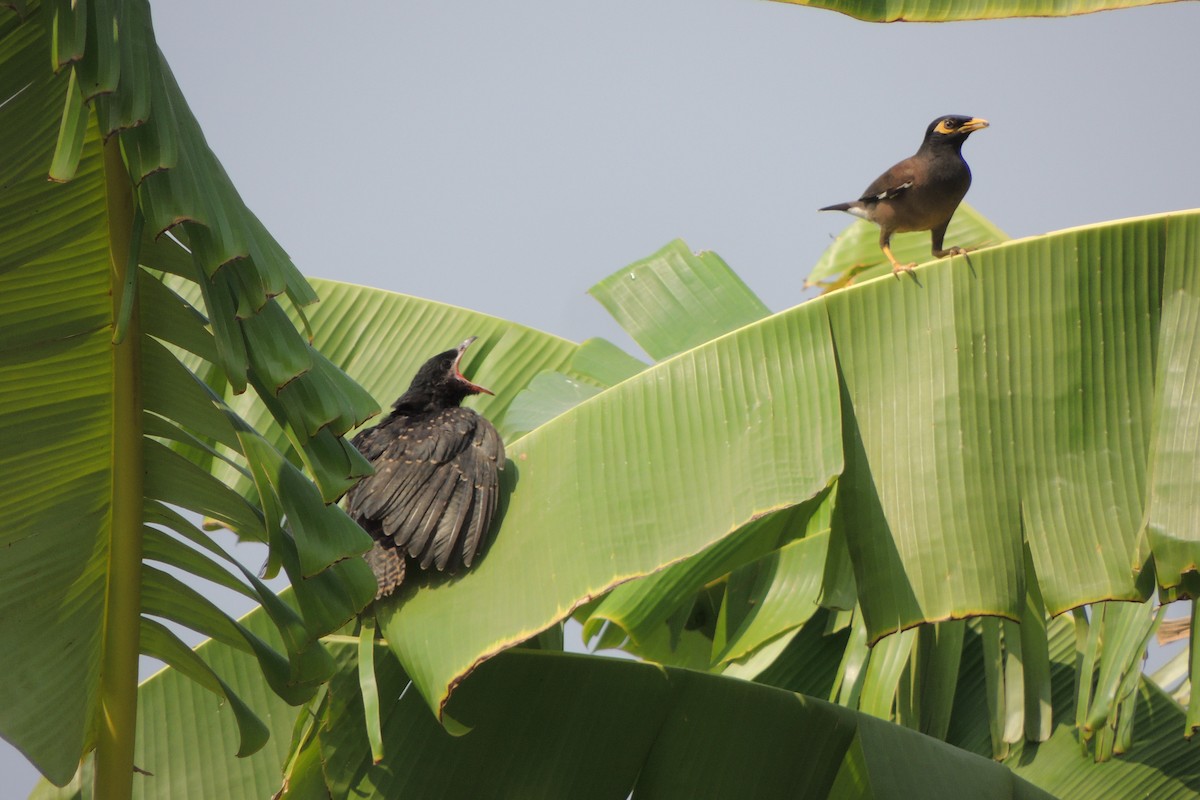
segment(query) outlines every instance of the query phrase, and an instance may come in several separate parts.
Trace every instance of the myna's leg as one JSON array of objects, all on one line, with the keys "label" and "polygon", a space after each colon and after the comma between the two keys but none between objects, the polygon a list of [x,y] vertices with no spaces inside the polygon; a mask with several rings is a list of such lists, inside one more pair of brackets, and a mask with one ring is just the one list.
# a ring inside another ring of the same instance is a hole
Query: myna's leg
[{"label": "myna's leg", "polygon": [[899,273],[903,271],[911,274],[916,264],[912,263],[903,266],[896,258],[892,252],[890,246],[890,232],[881,232],[880,241],[880,248],[891,264],[893,269],[893,273],[899,280]]},{"label": "myna's leg", "polygon": [[952,255],[965,255],[967,251],[960,247],[951,247],[947,249],[943,248],[944,237],[949,223],[949,219],[946,222],[932,229],[931,234],[932,253],[934,257],[941,258]]}]

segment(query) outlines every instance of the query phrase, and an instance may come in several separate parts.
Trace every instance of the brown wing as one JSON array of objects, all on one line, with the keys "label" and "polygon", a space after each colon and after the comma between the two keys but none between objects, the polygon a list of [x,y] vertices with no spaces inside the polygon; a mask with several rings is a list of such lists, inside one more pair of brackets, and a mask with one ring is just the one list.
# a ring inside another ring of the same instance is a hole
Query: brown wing
[{"label": "brown wing", "polygon": [[[461,566],[470,566],[481,545],[496,507],[499,486],[498,473],[504,462],[503,443],[492,425],[472,410],[458,407],[410,417],[396,416],[355,438],[354,445],[371,461],[377,472],[359,483],[348,495],[347,510],[384,548],[395,548],[401,555],[418,561],[421,567],[454,571]],[[386,577],[376,570],[383,591],[385,577],[390,582],[395,569],[391,564]],[[385,563],[377,556],[373,563]]]},{"label": "brown wing", "polygon": [[871,203],[896,197],[912,186],[916,178],[915,169],[911,159],[906,159],[892,167],[869,185],[860,198],[860,202]]}]

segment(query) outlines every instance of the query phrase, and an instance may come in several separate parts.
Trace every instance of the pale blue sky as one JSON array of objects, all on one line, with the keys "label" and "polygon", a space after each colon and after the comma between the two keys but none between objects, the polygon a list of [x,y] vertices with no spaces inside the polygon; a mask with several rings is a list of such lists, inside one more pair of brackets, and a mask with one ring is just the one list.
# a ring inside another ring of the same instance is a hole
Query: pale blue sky
[{"label": "pale blue sky", "polygon": [[[798,303],[807,271],[850,217],[815,213],[819,206],[853,198],[886,167],[915,151],[927,122],[943,113],[985,116],[993,127],[972,136],[963,150],[976,178],[967,200],[1013,236],[1198,205],[1200,109],[1188,85],[1199,71],[1195,42],[1200,6],[1185,4],[1100,14],[1066,20],[1028,20],[940,25],[869,25],[836,14],[757,0],[608,0],[594,4],[555,0],[281,3],[211,0],[204,3],[152,2],[158,39],[210,143],[245,199],[305,273],[377,286],[470,307],[578,340],[597,335],[629,343],[585,290],[593,283],[677,237],[722,255],[774,311]],[[35,773],[7,744],[0,743],[0,800],[25,797]]]},{"label": "pale blue sky", "polygon": [[578,339],[617,330],[585,291],[592,283],[679,236],[696,249],[715,249],[776,311],[798,303],[804,275],[849,217],[814,213],[817,207],[852,198],[889,165],[914,152],[930,119],[947,112],[982,116],[994,123],[963,148],[976,176],[968,200],[1014,236],[1198,204],[1200,106],[1179,91],[1196,70],[1197,7],[1190,4],[1099,14],[1066,20],[1024,20],[943,25],[869,25],[832,13],[758,0],[608,0],[600,4],[541,0],[468,4],[420,1],[309,6],[314,13],[278,15],[260,3],[155,4],[160,41],[210,141],[243,195],[304,271],[452,302]]}]

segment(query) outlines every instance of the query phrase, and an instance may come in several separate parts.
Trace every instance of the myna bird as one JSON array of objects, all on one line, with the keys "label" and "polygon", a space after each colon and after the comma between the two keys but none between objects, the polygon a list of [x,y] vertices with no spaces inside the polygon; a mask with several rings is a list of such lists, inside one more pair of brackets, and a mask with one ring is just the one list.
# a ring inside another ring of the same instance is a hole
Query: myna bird
[{"label": "myna bird", "polygon": [[971,185],[971,172],[961,153],[961,148],[970,133],[989,126],[984,119],[953,115],[938,118],[928,126],[924,139],[916,154],[896,164],[869,185],[859,200],[823,207],[820,211],[844,211],[877,224],[880,228],[880,246],[897,275],[901,270],[911,272],[916,264],[901,265],[890,250],[892,233],[931,230],[932,254],[938,258],[967,252],[959,247],[943,248],[943,240],[949,221]]},{"label": "myna bird", "polygon": [[470,567],[481,546],[495,512],[499,491],[498,473],[505,463],[504,444],[492,424],[473,410],[459,405],[467,396],[493,392],[464,378],[459,366],[464,352],[476,337],[471,337],[454,349],[437,354],[420,367],[406,392],[396,401],[389,415],[378,425],[355,436],[352,443],[374,466],[375,474],[362,480],[347,495],[347,513],[376,540],[374,546],[365,556],[379,583],[377,599],[392,593],[404,580],[407,561],[421,569],[455,572],[459,567]]}]

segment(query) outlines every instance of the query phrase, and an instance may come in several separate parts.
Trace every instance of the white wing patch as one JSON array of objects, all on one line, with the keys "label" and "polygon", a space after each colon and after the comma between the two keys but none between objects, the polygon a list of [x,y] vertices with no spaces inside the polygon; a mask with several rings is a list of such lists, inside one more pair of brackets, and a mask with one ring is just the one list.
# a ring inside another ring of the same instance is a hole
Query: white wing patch
[{"label": "white wing patch", "polygon": [[913,185],[913,181],[909,180],[896,187],[890,188],[874,196],[875,201],[889,199],[896,196]]}]

